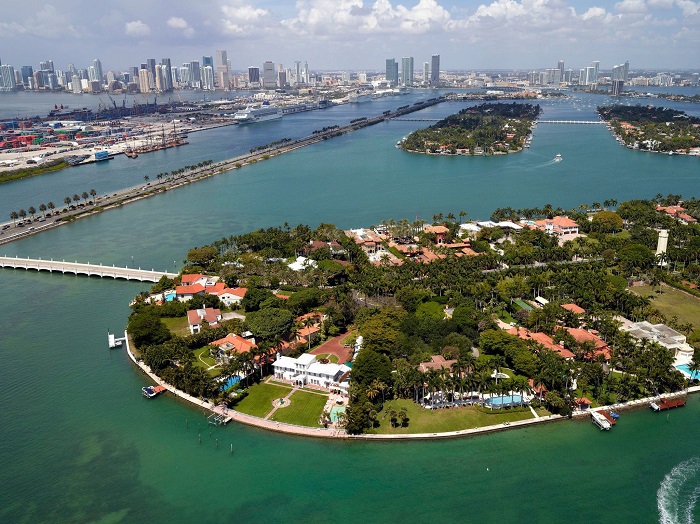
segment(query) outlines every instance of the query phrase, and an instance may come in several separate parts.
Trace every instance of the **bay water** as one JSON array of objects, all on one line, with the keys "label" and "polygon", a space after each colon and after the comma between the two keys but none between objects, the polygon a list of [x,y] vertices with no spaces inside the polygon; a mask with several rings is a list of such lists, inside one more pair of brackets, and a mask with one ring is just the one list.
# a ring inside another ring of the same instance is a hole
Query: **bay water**
[{"label": "bay water", "polygon": [[[700,487],[700,453],[698,449],[700,398],[691,397],[686,408],[659,415],[643,409],[624,414],[613,431],[601,433],[588,420],[561,422],[461,440],[387,443],[331,442],[278,435],[235,424],[210,430],[202,411],[166,395],[153,400],[143,399],[139,388],[148,381],[120,350],[107,350],[106,331],[121,332],[127,323],[129,300],[148,284],[9,270],[0,271],[3,322],[0,334],[0,522],[222,522],[338,521],[605,522],[692,522],[700,513],[695,504]],[[65,259],[178,270],[188,249],[227,235],[279,224],[332,222],[343,228],[365,226],[390,218],[410,218],[466,210],[471,217],[486,218],[495,207],[570,206],[608,199],[650,198],[658,192],[700,196],[699,159],[633,152],[618,145],[603,125],[538,124],[531,149],[506,157],[452,158],[405,154],[393,146],[403,135],[430,122],[393,121],[308,147],[4,246],[2,254]],[[301,136],[321,127],[379,113],[433,95],[422,93],[287,117],[277,122],[192,133],[186,147],[64,172],[0,186],[0,209],[4,212],[93,187],[100,193],[142,182],[142,177],[210,158],[216,161],[279,138]],[[545,100],[543,119],[591,119],[601,98],[578,94],[573,100]],[[468,104],[446,103],[412,115],[418,118],[440,118]],[[680,108],[697,114],[696,105],[682,104]],[[550,162],[558,152],[564,161]]]}]

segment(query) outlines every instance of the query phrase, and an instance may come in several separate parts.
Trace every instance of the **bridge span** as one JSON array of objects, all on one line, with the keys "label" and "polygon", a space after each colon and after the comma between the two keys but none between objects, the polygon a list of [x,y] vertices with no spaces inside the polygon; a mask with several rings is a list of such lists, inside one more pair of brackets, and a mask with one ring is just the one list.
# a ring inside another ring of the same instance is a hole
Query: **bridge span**
[{"label": "bridge span", "polygon": [[604,125],[605,123],[604,121],[600,120],[587,121],[583,120],[539,120],[535,122],[538,124],[542,123],[543,124],[575,124],[596,125]]},{"label": "bridge span", "polygon": [[0,267],[40,271],[57,272],[64,274],[84,275],[118,279],[152,282],[158,282],[162,276],[173,278],[178,274],[162,271],[148,270],[124,267],[108,266],[97,264],[84,263],[37,259],[1,256],[0,261]]}]

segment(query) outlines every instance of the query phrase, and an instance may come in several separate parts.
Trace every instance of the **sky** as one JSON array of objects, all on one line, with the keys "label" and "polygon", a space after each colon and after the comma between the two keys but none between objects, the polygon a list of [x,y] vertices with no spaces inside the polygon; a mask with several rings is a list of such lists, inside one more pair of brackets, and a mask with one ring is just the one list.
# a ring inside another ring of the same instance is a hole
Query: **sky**
[{"label": "sky", "polygon": [[417,69],[434,54],[440,54],[442,70],[507,69],[536,69],[555,66],[563,58],[567,68],[578,69],[598,60],[604,70],[629,59],[631,68],[677,69],[700,68],[700,1],[686,0],[491,0],[233,0],[50,0],[0,0],[0,61],[14,66],[31,65],[36,68],[40,60],[53,59],[56,69],[66,69],[70,62],[83,69],[100,57],[104,71],[121,70],[144,63],[147,58],[171,58],[173,65],[215,54],[216,49],[226,49],[234,71],[261,65],[266,59],[290,67],[294,60],[307,61],[311,70],[383,70],[385,59],[413,56]]}]

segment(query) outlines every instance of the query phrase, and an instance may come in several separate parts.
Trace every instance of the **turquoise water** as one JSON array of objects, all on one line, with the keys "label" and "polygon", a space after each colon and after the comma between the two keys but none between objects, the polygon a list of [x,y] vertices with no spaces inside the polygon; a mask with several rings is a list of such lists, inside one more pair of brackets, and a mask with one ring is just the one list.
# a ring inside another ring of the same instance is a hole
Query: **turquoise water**
[{"label": "turquoise water", "polygon": [[683,372],[687,374],[693,379],[698,380],[696,379],[700,379],[700,374],[696,371],[691,371],[688,365],[686,364],[682,364],[684,365],[680,365],[674,366],[678,369]]},{"label": "turquoise water", "polygon": [[[700,488],[700,454],[696,448],[700,423],[700,396],[690,397],[686,408],[660,416],[646,409],[628,412],[612,432],[599,432],[588,420],[561,422],[461,440],[393,443],[331,442],[282,436],[235,424],[210,429],[203,412],[166,394],[150,401],[142,397],[140,388],[149,382],[119,350],[107,350],[106,332],[122,332],[127,322],[130,299],[149,285],[130,282],[3,269],[0,273],[3,328],[0,332],[0,522],[198,522],[459,521],[486,522],[690,522],[700,516],[693,493]],[[420,122],[391,122],[314,146],[90,218],[5,246],[3,253],[132,265],[171,270],[179,268],[188,249],[228,235],[274,224],[329,221],[343,227],[364,226],[385,219],[467,210],[471,216],[484,216],[495,207],[551,203],[566,206],[608,198],[624,199],[673,192],[700,196],[697,159],[636,153],[619,147],[603,126],[538,126],[530,150],[504,158],[435,158],[402,153],[392,146]],[[581,113],[573,105],[554,100],[545,107],[545,117]],[[202,142],[202,159],[227,146],[226,135]],[[156,156],[138,167],[163,171]],[[565,160],[555,165],[544,165],[560,152]],[[39,190],[39,184],[26,186],[26,195]],[[431,113],[450,112],[447,104]],[[114,176],[137,176],[116,171]]]},{"label": "turquoise water", "polygon": [[224,391],[234,386],[239,383],[241,381],[240,377],[236,376],[230,376],[224,383],[220,388],[221,391]]},{"label": "turquoise water", "polygon": [[497,397],[492,397],[486,400],[486,404],[497,407],[516,405],[519,405],[522,401],[522,397],[519,395],[507,395],[509,396]]},{"label": "turquoise water", "polygon": [[339,419],[339,413],[345,413],[345,406],[333,406],[331,409],[330,413],[330,417],[332,422],[337,422]]}]

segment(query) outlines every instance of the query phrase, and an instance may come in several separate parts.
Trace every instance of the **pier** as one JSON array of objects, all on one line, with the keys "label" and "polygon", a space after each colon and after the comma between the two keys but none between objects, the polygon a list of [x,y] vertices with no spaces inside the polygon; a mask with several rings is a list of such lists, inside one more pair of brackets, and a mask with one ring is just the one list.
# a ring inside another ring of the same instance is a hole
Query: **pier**
[{"label": "pier", "polygon": [[64,274],[69,274],[91,276],[147,282],[157,282],[162,277],[175,278],[177,274],[164,271],[146,270],[126,267],[106,266],[99,264],[60,261],[2,256],[0,260],[0,267],[40,271],[57,272]]}]

